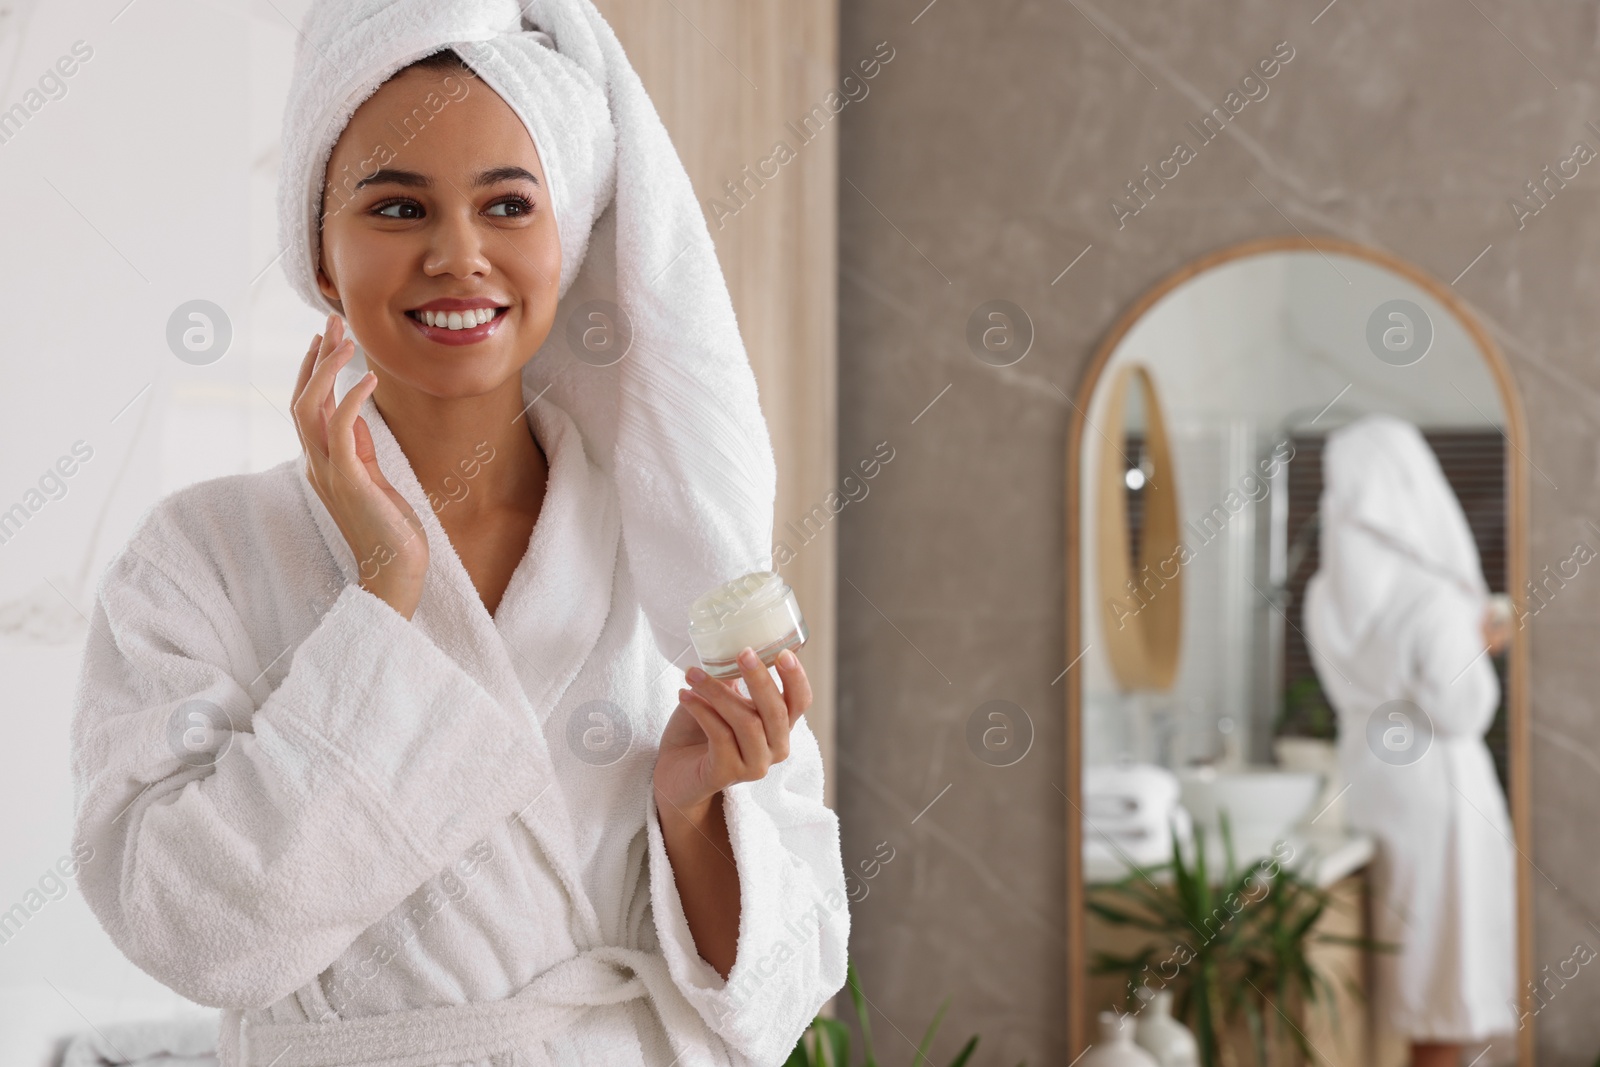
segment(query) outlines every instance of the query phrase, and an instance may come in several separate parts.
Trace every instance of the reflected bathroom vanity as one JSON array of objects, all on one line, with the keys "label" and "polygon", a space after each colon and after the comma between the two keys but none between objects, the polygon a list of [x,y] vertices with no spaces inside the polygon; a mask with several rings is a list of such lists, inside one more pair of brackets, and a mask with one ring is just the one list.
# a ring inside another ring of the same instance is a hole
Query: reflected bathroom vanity
[{"label": "reflected bathroom vanity", "polygon": [[[1369,414],[1398,417],[1419,429],[1465,513],[1489,591],[1520,600],[1527,578],[1524,419],[1504,360],[1476,319],[1447,286],[1384,252],[1329,238],[1282,237],[1255,241],[1207,256],[1157,285],[1118,320],[1096,353],[1075,400],[1067,453],[1067,718],[1069,1054],[1076,1057],[1096,1039],[1099,1012],[1137,1010],[1136,978],[1179,994],[1200,984],[1204,949],[1268,938],[1317,911],[1300,950],[1337,989],[1294,1001],[1286,1014],[1266,989],[1229,1001],[1229,990],[1211,990],[1220,1032],[1242,1067],[1255,1063],[1247,1003],[1300,1024],[1319,1065],[1399,1067],[1408,1050],[1369,997],[1374,965],[1371,885],[1382,842],[1347,823],[1338,717],[1320,683],[1302,615],[1307,581],[1318,569],[1322,450],[1329,434]],[[1491,655],[1502,698],[1486,738],[1507,803],[1520,856],[1530,852],[1527,710],[1528,630],[1519,627],[1503,653]],[[1526,999],[1531,966],[1530,869],[1523,858],[1516,869],[1516,987]],[[1231,908],[1222,825],[1230,829],[1236,876],[1258,863],[1292,871],[1297,882],[1237,881]],[[1519,1033],[1502,1038],[1482,1063],[1533,1064],[1532,1017]],[[1217,898],[1203,914],[1193,909],[1199,861]],[[1252,974],[1275,975],[1270,960]]]}]

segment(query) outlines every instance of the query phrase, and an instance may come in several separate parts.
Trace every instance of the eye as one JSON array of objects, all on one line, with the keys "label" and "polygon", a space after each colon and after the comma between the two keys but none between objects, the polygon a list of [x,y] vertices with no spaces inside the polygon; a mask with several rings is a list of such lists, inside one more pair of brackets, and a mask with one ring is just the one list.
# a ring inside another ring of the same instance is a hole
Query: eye
[{"label": "eye", "polygon": [[[421,205],[413,200],[401,198],[387,200],[375,206],[372,213],[384,217],[394,219],[414,219],[420,217]],[[419,214],[412,215],[394,214],[389,213],[391,208],[415,209]]]},{"label": "eye", "polygon": [[[535,208],[532,201],[524,196],[517,194],[502,199],[489,207],[489,212],[500,217],[516,218],[531,214]],[[512,208],[516,210],[504,213],[496,213],[495,209],[500,207]]]}]

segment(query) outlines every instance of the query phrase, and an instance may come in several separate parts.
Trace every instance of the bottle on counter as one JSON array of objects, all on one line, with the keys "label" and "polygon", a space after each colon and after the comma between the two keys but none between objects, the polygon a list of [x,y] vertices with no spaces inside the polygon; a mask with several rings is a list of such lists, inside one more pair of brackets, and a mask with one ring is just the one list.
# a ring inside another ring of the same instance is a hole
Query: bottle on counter
[{"label": "bottle on counter", "polygon": [[1099,1013],[1100,1040],[1080,1059],[1080,1067],[1160,1067],[1157,1061],[1135,1043],[1135,1020],[1133,1015],[1123,1015],[1112,1010]]},{"label": "bottle on counter", "polygon": [[1162,990],[1154,993],[1153,997],[1140,1013],[1137,1028],[1136,1043],[1153,1057],[1159,1067],[1200,1067],[1198,1044],[1192,1032],[1172,1015],[1172,994],[1170,990]]}]

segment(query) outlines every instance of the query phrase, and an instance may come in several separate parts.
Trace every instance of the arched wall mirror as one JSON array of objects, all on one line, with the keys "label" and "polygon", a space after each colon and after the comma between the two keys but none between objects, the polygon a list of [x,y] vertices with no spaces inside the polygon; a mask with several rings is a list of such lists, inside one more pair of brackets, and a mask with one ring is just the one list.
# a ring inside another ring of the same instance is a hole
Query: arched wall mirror
[{"label": "arched wall mirror", "polygon": [[1404,1067],[1416,1042],[1458,1043],[1474,1065],[1533,1064],[1530,834],[1525,589],[1526,457],[1522,411],[1501,353],[1451,288],[1384,252],[1335,239],[1287,237],[1254,241],[1209,255],[1160,283],[1115,323],[1091,363],[1076,401],[1067,454],[1067,716],[1069,1040],[1073,1057],[1130,1026],[1156,1034],[1169,1012],[1190,1028],[1210,1063]]}]

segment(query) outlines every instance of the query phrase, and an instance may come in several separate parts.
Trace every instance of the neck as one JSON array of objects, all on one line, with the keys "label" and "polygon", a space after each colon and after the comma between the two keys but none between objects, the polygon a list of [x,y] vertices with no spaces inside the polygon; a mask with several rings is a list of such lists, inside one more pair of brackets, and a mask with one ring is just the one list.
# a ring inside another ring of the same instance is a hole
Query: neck
[{"label": "neck", "polygon": [[492,509],[533,510],[542,497],[548,473],[547,459],[530,430],[519,372],[490,393],[468,398],[439,398],[381,376],[372,398],[442,522],[463,520]]}]

